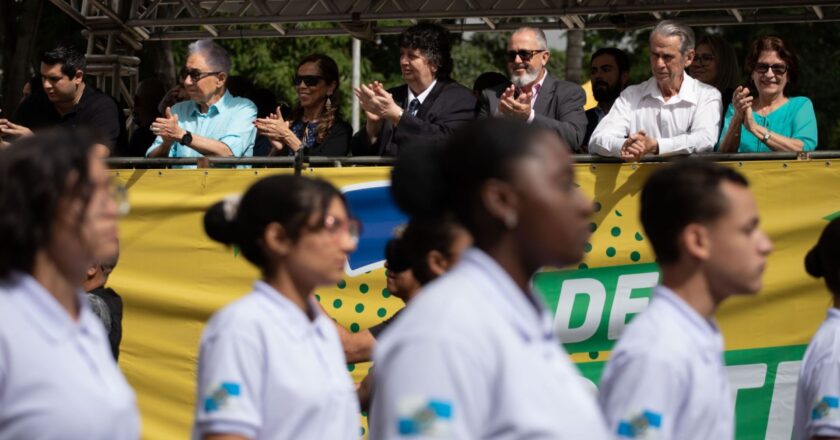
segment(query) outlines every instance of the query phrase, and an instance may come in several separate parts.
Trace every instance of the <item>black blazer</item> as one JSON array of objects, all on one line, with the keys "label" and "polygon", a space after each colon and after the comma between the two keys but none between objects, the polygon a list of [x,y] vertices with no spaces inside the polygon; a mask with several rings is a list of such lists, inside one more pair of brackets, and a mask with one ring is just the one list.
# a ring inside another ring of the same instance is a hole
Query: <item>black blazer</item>
[{"label": "black blazer", "polygon": [[[350,145],[353,156],[368,156],[372,155],[395,156],[399,153],[400,146],[405,146],[421,140],[427,143],[443,143],[456,127],[474,119],[475,98],[470,90],[454,81],[439,79],[414,116],[404,113],[396,127],[385,119],[377,142],[372,144],[364,127],[354,135]],[[396,103],[403,109],[407,109],[408,87],[406,84],[388,90],[392,95]]]},{"label": "black blazer", "polygon": [[[310,147],[306,153],[309,156],[323,156],[332,157],[347,156],[349,151],[349,146],[352,134],[352,127],[346,122],[340,119],[336,119],[323,141]],[[258,135],[255,141],[254,156],[267,156],[271,151],[271,145],[264,136]],[[289,155],[293,155],[292,151],[287,147],[284,146],[283,150],[276,154],[280,156]]]},{"label": "black blazer", "polygon": [[[584,138],[587,124],[587,119],[583,109],[586,101],[585,91],[575,83],[557,79],[548,73],[534,104],[535,117],[532,124],[554,130],[566,141],[573,151],[579,151]],[[490,117],[496,114],[501,94],[510,84],[508,83],[485,89],[481,95],[477,112],[479,117]]]}]

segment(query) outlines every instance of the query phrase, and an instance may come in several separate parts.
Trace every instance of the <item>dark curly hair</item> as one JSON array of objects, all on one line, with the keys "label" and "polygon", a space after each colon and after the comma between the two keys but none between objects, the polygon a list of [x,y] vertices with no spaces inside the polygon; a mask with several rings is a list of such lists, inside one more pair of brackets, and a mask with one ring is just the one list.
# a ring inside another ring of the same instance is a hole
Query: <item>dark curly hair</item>
[{"label": "dark curly hair", "polygon": [[52,65],[61,64],[61,73],[69,78],[73,78],[78,70],[86,73],[86,62],[84,54],[72,46],[59,45],[50,50],[43,52],[40,60],[43,64]]},{"label": "dark curly hair", "polygon": [[52,238],[51,231],[60,201],[64,198],[81,198],[86,206],[92,194],[93,186],[89,179],[89,163],[93,140],[87,133],[73,130],[58,128],[18,140],[0,153],[0,244],[0,279],[7,278],[12,271],[32,272],[36,253],[48,246]]},{"label": "dark curly hair", "polygon": [[[327,97],[331,105],[323,107],[319,123],[317,126],[315,142],[319,144],[325,140],[336,120],[340,117],[340,108],[339,104],[341,100],[339,89],[339,70],[336,62],[329,56],[322,54],[314,54],[305,57],[298,63],[296,71],[305,64],[310,63],[315,63],[326,84],[335,84],[335,89],[332,95]],[[293,110],[291,119],[294,121],[300,120],[303,115],[303,109],[298,101],[298,103]]]},{"label": "dark curly hair", "polygon": [[[744,71],[750,79],[762,50],[763,51],[775,51],[778,55],[785,63],[788,69],[786,74],[788,79],[784,92],[786,96],[798,86],[799,74],[799,68],[796,54],[792,47],[780,37],[775,35],[766,35],[758,38],[751,44],[750,50],[744,62]],[[749,87],[753,93],[756,93],[755,86],[751,80],[749,80]]]},{"label": "dark curly hair", "polygon": [[436,70],[435,75],[436,79],[443,80],[449,79],[451,75],[453,67],[453,61],[451,55],[451,44],[448,31],[440,25],[429,23],[421,23],[410,27],[403,32],[400,36],[400,49],[415,49],[419,50],[431,65],[435,66]]}]

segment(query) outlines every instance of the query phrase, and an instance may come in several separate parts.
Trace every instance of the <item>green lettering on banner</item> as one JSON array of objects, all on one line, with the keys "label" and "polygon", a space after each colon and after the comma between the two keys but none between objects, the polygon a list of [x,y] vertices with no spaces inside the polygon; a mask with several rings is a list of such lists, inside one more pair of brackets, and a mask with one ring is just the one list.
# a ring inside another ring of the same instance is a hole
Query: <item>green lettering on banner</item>
[{"label": "green lettering on banner", "polygon": [[[568,353],[590,353],[590,359],[598,359],[601,353],[610,351],[626,325],[637,314],[646,308],[652,294],[652,289],[659,281],[658,265],[651,263],[647,264],[616,266],[593,269],[541,272],[535,278],[535,287],[555,316],[555,327]],[[792,432],[796,389],[800,365],[806,345],[733,350],[725,352],[725,363],[736,404],[736,440],[789,440]],[[577,363],[583,375],[597,386],[605,366],[603,361]]]}]

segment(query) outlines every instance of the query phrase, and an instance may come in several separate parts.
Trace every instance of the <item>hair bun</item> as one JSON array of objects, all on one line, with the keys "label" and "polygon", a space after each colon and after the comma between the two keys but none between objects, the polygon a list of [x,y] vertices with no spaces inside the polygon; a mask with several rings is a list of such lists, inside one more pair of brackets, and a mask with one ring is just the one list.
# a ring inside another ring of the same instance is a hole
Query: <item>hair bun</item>
[{"label": "hair bun", "polygon": [[205,212],[204,219],[204,227],[207,234],[210,238],[218,242],[229,245],[234,243],[235,239],[235,225],[236,215],[240,198],[239,196],[230,196],[214,204]]},{"label": "hair bun", "polygon": [[820,278],[824,276],[824,271],[822,259],[820,256],[820,249],[819,245],[816,245],[807,253],[804,261],[805,263],[805,269],[808,274],[816,278]]}]

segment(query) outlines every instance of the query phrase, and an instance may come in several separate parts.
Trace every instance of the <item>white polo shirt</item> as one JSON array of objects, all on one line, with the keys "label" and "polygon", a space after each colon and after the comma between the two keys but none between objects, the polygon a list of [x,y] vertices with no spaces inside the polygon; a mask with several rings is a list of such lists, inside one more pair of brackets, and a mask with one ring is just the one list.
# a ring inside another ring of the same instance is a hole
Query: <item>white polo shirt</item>
[{"label": "white polo shirt", "polygon": [[346,367],[343,351],[334,324],[313,302],[309,305],[318,313],[314,321],[288,299],[264,282],[256,281],[252,292],[218,312],[208,323],[203,333],[199,359],[196,410],[193,439],[201,439],[205,434],[224,433],[241,435],[251,439],[313,439],[358,440],[360,433],[360,414],[354,386]]},{"label": "white polo shirt", "polygon": [[43,440],[83,439],[90,440],[137,440],[140,435],[140,421],[134,394],[114,361],[102,323],[91,311],[82,292],[78,291],[77,302],[80,306],[78,321],[74,321],[53,296],[28,274],[14,273],[6,281],[0,281],[0,440],[34,439]]},{"label": "white polo shirt", "polygon": [[657,286],[648,308],[628,325],[612,352],[600,382],[599,400],[610,429],[617,438],[700,440],[725,440],[734,438],[734,408],[723,360],[723,340],[715,322],[705,319],[674,293],[663,286]]},{"label": "white polo shirt", "polygon": [[815,436],[840,437],[840,309],[830,308],[827,317],[815,334],[808,347],[803,359],[798,385],[794,423],[794,439],[809,439]]},{"label": "white polo shirt", "polygon": [[489,439],[606,439],[608,434],[594,398],[584,387],[579,371],[573,366],[553,333],[552,319],[532,294],[523,292],[494,260],[480,250],[474,248],[467,251],[453,270],[425,287],[400,316],[384,333],[375,347],[375,391],[369,420],[371,440],[408,438]]},{"label": "white polo shirt", "polygon": [[619,157],[622,146],[628,136],[644,129],[647,135],[658,140],[659,146],[659,155],[684,154],[711,152],[718,140],[722,109],[721,95],[717,89],[701,82],[684,73],[684,79],[678,94],[665,101],[654,77],[640,84],[627,87],[616,101],[609,112],[597,126],[591,136],[589,144],[589,152],[596,155]]}]

